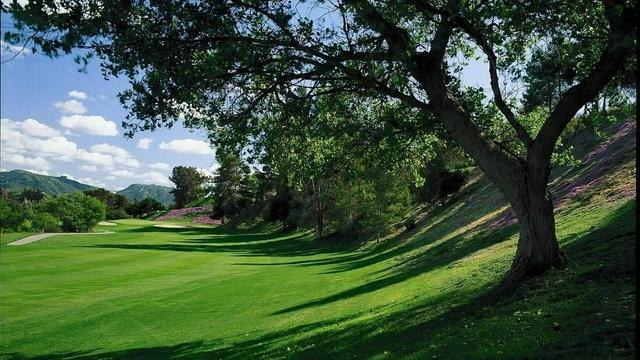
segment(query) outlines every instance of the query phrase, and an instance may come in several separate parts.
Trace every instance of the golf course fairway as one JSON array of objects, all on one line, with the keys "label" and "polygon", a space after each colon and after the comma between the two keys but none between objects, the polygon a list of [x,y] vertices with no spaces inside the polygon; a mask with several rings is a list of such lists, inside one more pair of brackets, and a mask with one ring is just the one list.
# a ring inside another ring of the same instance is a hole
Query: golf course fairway
[{"label": "golf course fairway", "polygon": [[632,351],[634,290],[633,285],[634,199],[589,207],[574,207],[558,214],[560,242],[572,262],[568,271],[555,271],[524,284],[513,293],[492,304],[477,301],[500,281],[514,254],[517,235],[514,225],[491,231],[486,227],[503,207],[501,197],[480,182],[467,190],[468,198],[434,215],[418,229],[366,246],[320,242],[303,232],[280,233],[271,231],[229,230],[219,227],[160,228],[145,220],[119,220],[117,226],[98,226],[97,231],[108,230],[114,234],[55,236],[21,246],[0,247],[0,319],[1,357],[9,359],[209,358],[236,359],[259,358],[489,358],[547,353],[550,358],[574,357],[598,358],[615,350],[624,357]]}]

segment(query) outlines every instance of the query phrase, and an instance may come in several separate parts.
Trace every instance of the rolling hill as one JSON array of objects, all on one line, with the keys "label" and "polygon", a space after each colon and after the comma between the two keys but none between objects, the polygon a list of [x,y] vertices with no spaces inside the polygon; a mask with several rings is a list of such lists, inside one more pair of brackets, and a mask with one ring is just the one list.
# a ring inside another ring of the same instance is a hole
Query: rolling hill
[{"label": "rolling hill", "polygon": [[169,192],[172,188],[164,186],[148,184],[132,184],[126,188],[117,192],[117,193],[125,196],[131,201],[140,201],[148,197],[157,200],[165,206],[171,205],[174,201],[173,195]]},{"label": "rolling hill", "polygon": [[26,188],[31,188],[36,189],[48,194],[55,195],[78,191],[82,191],[94,188],[93,186],[87,185],[68,178],[64,176],[57,177],[37,174],[22,170],[0,171],[0,187],[10,191],[20,191]]}]

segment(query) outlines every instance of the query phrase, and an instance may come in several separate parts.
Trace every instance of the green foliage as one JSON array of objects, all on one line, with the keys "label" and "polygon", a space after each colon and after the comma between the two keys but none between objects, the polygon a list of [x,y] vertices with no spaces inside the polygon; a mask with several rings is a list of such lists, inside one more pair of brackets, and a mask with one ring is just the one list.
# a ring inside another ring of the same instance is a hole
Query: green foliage
[{"label": "green foliage", "polygon": [[57,215],[60,219],[62,223],[62,230],[69,232],[87,232],[93,228],[97,223],[105,218],[106,210],[106,206],[96,198],[78,192],[76,193],[59,195],[45,200],[38,205],[38,211]]},{"label": "green foliage", "polygon": [[421,172],[424,182],[417,189],[417,199],[421,202],[431,202],[438,201],[444,206],[448,197],[453,194],[459,191],[466,182],[467,176],[463,170],[450,170],[443,158],[439,157],[428,162],[422,167]]},{"label": "green foliage", "polygon": [[47,232],[56,232],[61,230],[69,232],[85,232],[89,230],[105,217],[106,207],[102,202],[81,192],[76,192],[47,197],[36,203],[28,201],[20,201],[22,193],[14,196],[4,195],[0,201],[0,225],[3,230],[28,232],[32,231]]},{"label": "green foliage", "polygon": [[106,205],[107,209],[107,214],[115,210],[123,210],[130,206],[128,199],[124,196],[120,194],[109,191],[102,188],[94,188],[96,189],[86,190],[83,193],[88,196],[94,197]]},{"label": "green foliage", "polygon": [[44,212],[40,212],[35,215],[32,221],[32,227],[35,231],[44,232],[59,232],[61,229],[61,223],[60,219],[52,214]]},{"label": "green foliage", "polygon": [[224,218],[233,219],[244,214],[253,206],[256,191],[258,186],[256,177],[250,173],[249,167],[245,164],[237,153],[219,149],[216,153],[216,158],[219,165],[213,180],[214,216]]},{"label": "green foliage", "polygon": [[33,226],[31,220],[27,219],[25,219],[18,225],[17,230],[19,232],[29,232],[33,231]]},{"label": "green foliage", "polygon": [[[139,202],[135,202],[127,207],[126,211],[126,215],[139,218],[143,218],[154,212],[164,210],[164,206],[156,200],[152,198],[146,198]],[[122,216],[121,212],[116,214],[113,214],[113,216]]]},{"label": "green foliage", "polygon": [[171,189],[170,192],[174,196],[176,208],[183,208],[189,203],[197,199],[199,195],[202,195],[202,187],[207,179],[207,177],[201,173],[194,167],[178,166],[173,168],[172,175],[169,179],[175,184],[175,188]]},{"label": "green foliage", "polygon": [[10,229],[16,231],[21,223],[27,218],[27,212],[25,207],[26,206],[22,204],[9,197],[2,197],[0,200],[0,226],[4,229]]},{"label": "green foliage", "polygon": [[406,175],[400,172],[389,172],[379,168],[362,169],[362,174],[351,173],[345,176],[338,176],[328,188],[326,193],[327,213],[327,222],[330,229],[353,238],[365,235],[374,235],[379,237],[389,232],[391,225],[400,221],[407,212],[411,204],[411,196]]},{"label": "green foliage", "polygon": [[119,209],[111,209],[107,211],[106,215],[106,219],[110,220],[123,219],[128,218],[129,216],[125,209],[117,208]]},{"label": "green foliage", "polygon": [[[559,38],[549,45],[537,48],[532,52],[531,57],[526,66],[525,73],[523,80],[526,86],[523,96],[523,109],[525,113],[541,107],[551,111],[562,94],[578,81],[586,77],[590,70],[592,65],[598,61],[601,44],[597,41],[580,41],[579,39]],[[620,68],[615,77],[598,96],[585,106],[585,111],[588,112],[619,108],[630,102],[635,88],[635,59],[631,58]],[[598,31],[592,27],[591,31]]]},{"label": "green foliage", "polygon": [[38,202],[45,198],[45,194],[41,191],[36,189],[26,188],[19,194],[18,199],[21,201],[34,202]]}]

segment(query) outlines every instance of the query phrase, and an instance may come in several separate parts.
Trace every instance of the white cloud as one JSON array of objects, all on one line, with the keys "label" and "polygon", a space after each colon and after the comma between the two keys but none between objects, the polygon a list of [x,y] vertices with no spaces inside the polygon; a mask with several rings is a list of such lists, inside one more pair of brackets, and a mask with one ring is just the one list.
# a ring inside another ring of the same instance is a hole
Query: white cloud
[{"label": "white cloud", "polygon": [[42,157],[28,157],[18,154],[8,154],[7,156],[3,156],[1,160],[24,166],[31,167],[37,170],[50,170],[52,166],[51,167],[51,163]]},{"label": "white cloud", "polygon": [[63,127],[82,132],[93,135],[108,136],[116,136],[118,133],[116,123],[105,119],[101,116],[72,115],[73,116],[61,116],[60,123]]},{"label": "white cloud", "polygon": [[201,168],[197,168],[197,171],[201,174],[205,176],[209,176],[209,177],[213,176],[213,172],[208,169]]},{"label": "white cloud", "polygon": [[78,179],[77,179],[73,176],[67,173],[62,173],[61,176],[65,177],[71,180],[78,181]]},{"label": "white cloud", "polygon": [[[106,143],[95,144],[87,149],[80,148],[77,144],[60,135],[58,131],[34,120],[20,122],[7,119],[0,119],[0,144],[2,162],[17,164],[21,168],[27,168],[39,172],[55,169],[55,162],[68,161],[78,162],[77,169],[90,172],[105,171],[113,171],[106,180],[117,180],[116,176],[128,178],[144,183],[169,184],[167,176],[155,171],[137,173],[127,170],[113,170],[123,166],[134,167],[142,166],[128,151],[120,147]],[[106,187],[103,182],[92,177],[81,178],[80,181],[95,186]],[[74,179],[70,174],[63,174],[69,178]]]},{"label": "white cloud", "polygon": [[90,152],[83,149],[78,149],[77,154],[76,153],[77,158],[86,162],[96,165],[111,166],[114,164],[114,160],[111,155],[94,152]]},{"label": "white cloud", "polygon": [[165,175],[161,173],[152,171],[153,172],[148,172],[140,174],[138,177],[143,183],[154,184],[165,185],[169,185],[172,183],[167,179],[169,178]]},{"label": "white cloud", "polygon": [[82,170],[90,172],[96,172],[98,170],[97,166],[93,165],[83,165],[79,167]]},{"label": "white cloud", "polygon": [[68,161],[75,155],[78,149],[75,143],[68,141],[64,136],[55,136],[43,139],[30,136],[23,130],[19,124],[8,119],[3,119],[0,123],[0,140],[2,144],[2,153],[25,153],[29,155],[35,155],[45,157],[56,156],[58,160]]},{"label": "white cloud", "polygon": [[130,157],[131,155],[124,149],[117,146],[105,143],[100,143],[102,144],[97,144],[93,145],[90,147],[91,151],[98,152],[120,157]]},{"label": "white cloud", "polygon": [[212,155],[213,151],[210,147],[208,143],[200,140],[188,139],[182,139],[178,140],[173,140],[167,143],[163,142],[159,145],[159,149],[168,150],[180,153],[196,154],[201,155]]},{"label": "white cloud", "polygon": [[161,162],[157,162],[148,165],[149,168],[161,170],[170,170],[171,168],[169,164]]},{"label": "white cloud", "polygon": [[55,136],[60,135],[60,131],[49,126],[34,119],[29,118],[21,122],[19,121],[13,121],[9,119],[2,119],[3,129],[7,129],[16,130],[20,131],[30,136],[41,137],[51,137]]},{"label": "white cloud", "polygon": [[[32,129],[28,126],[23,126],[24,122],[15,122],[9,119],[2,119],[0,122],[0,141],[2,152],[2,157],[8,159],[10,155],[19,155],[24,158],[29,157],[40,157],[50,161],[65,161],[80,160],[92,165],[111,166],[115,165],[112,155],[89,151],[80,148],[73,142],[62,136],[53,136],[46,138],[35,137],[28,134]],[[26,161],[16,157],[12,159],[23,162]]]},{"label": "white cloud", "polygon": [[111,172],[111,176],[116,177],[124,178],[133,179],[142,183],[153,184],[166,185],[170,185],[171,183],[166,175],[162,174],[163,173],[153,171],[141,173],[134,173],[128,170],[116,170]]},{"label": "white cloud", "polygon": [[149,149],[150,145],[153,141],[152,139],[148,138],[141,138],[143,139],[139,139],[137,143],[137,147],[141,149]]},{"label": "white cloud", "polygon": [[111,174],[112,176],[128,178],[132,178],[136,176],[136,174],[128,170],[114,170],[116,171],[112,171]]},{"label": "white cloud", "polygon": [[83,100],[87,99],[87,94],[84,92],[76,90],[72,90],[68,92],[68,96],[74,98],[78,99]]},{"label": "white cloud", "polygon": [[31,54],[31,50],[27,47],[23,47],[22,45],[13,45],[6,42],[0,39],[0,56],[3,61],[8,61],[19,56],[25,56]]},{"label": "white cloud", "polygon": [[107,187],[105,183],[98,180],[95,180],[89,177],[82,177],[84,178],[80,178],[76,181],[78,181],[82,183],[96,187],[105,188]]},{"label": "white cloud", "polygon": [[49,137],[56,136],[60,135],[60,131],[38,121],[30,118],[25,120],[21,124],[21,128],[27,135],[39,137]]},{"label": "white cloud", "polygon": [[49,175],[49,172],[45,170],[31,169],[24,170],[35,174],[45,175]]},{"label": "white cloud", "polygon": [[117,146],[105,143],[104,143],[91,146],[90,150],[99,153],[112,155],[114,163],[136,168],[140,166],[140,163],[126,150]]},{"label": "white cloud", "polygon": [[84,114],[87,110],[83,103],[77,100],[72,99],[67,101],[54,103],[54,106],[59,109],[62,113],[69,114]]}]

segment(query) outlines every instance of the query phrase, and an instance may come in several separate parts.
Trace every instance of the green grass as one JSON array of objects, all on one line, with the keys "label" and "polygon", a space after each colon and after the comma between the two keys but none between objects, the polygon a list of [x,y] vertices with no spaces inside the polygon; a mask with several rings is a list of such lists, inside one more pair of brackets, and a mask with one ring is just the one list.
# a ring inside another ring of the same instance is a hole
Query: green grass
[{"label": "green grass", "polygon": [[0,236],[0,245],[4,245],[21,239],[35,234],[36,233],[28,232],[14,232],[12,233],[1,233]]},{"label": "green grass", "polygon": [[442,359],[545,358],[632,358],[634,351],[635,200],[622,200],[591,206],[574,206],[558,213],[558,234],[563,247],[571,261],[569,271],[555,271],[522,285],[516,292],[490,304],[482,299],[508,268],[515,249],[516,226],[490,231],[485,228],[505,209],[501,196],[482,180],[467,187],[459,200],[429,216],[416,230],[361,248],[316,242],[303,232],[285,234],[205,227],[162,229],[145,220],[119,220],[117,226],[98,227],[116,233],[108,235],[57,236],[23,246],[0,247],[0,352],[4,358],[73,359],[114,358],[169,358],[173,357],[241,359],[254,358],[438,358]]}]

